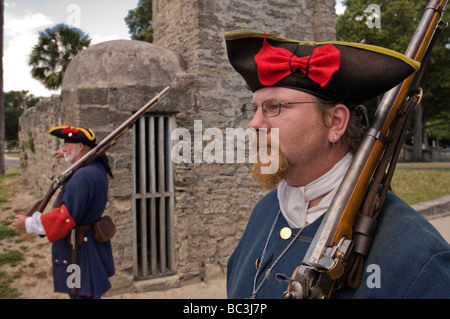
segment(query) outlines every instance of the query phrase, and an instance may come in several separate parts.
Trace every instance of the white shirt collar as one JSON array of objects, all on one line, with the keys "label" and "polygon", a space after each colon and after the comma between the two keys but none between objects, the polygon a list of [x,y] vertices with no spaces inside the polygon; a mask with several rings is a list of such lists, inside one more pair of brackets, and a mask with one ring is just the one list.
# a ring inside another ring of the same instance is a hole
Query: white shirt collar
[{"label": "white shirt collar", "polygon": [[[347,153],[332,169],[311,183],[305,186],[296,187],[290,186],[283,180],[277,187],[277,193],[281,211],[290,227],[295,228],[302,228],[311,223],[323,214],[328,208],[352,161],[353,157],[351,153]],[[327,194],[318,205],[308,209],[310,201],[323,195]]]}]

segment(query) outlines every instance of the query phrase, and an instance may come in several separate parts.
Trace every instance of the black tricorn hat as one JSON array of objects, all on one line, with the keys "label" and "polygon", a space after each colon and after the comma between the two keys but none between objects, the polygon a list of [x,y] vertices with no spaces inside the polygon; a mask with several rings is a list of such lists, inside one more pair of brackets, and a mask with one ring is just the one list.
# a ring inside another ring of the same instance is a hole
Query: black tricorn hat
[{"label": "black tricorn hat", "polygon": [[57,137],[64,139],[65,142],[70,143],[82,143],[88,146],[93,147],[95,146],[96,139],[95,135],[93,131],[89,129],[69,126],[57,126],[49,130],[48,133]]},{"label": "black tricorn hat", "polygon": [[237,30],[225,33],[228,58],[232,66],[245,80],[250,90],[254,92],[261,88],[271,86],[291,88],[306,92],[325,100],[351,101],[358,104],[385,92],[394,87],[420,68],[420,63],[394,51],[371,45],[338,41],[330,42],[304,42],[283,38],[276,35],[259,31],[247,30]]}]

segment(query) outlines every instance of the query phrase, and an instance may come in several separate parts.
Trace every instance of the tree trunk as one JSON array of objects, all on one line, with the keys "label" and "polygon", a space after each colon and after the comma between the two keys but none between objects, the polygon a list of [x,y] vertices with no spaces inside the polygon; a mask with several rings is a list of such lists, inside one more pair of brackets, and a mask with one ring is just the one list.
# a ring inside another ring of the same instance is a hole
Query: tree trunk
[{"label": "tree trunk", "polygon": [[418,104],[415,110],[414,123],[414,134],[413,155],[413,161],[421,161],[422,159],[422,151],[423,137],[423,133],[422,116],[423,112],[422,103]]},{"label": "tree trunk", "polygon": [[1,27],[0,34],[1,32],[0,39],[0,97],[0,174],[3,175],[5,174],[5,123],[4,100],[4,94],[3,90],[4,86],[3,79],[3,60],[4,32],[4,1],[2,0],[1,6],[0,23],[0,29]]}]

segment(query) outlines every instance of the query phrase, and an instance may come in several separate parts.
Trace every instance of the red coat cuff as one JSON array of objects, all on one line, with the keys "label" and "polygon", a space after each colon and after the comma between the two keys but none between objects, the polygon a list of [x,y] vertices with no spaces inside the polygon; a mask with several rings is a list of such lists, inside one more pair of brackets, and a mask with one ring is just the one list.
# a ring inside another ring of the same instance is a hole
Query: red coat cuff
[{"label": "red coat cuff", "polygon": [[65,205],[60,206],[62,207],[55,208],[51,211],[42,215],[41,217],[41,221],[46,233],[47,238],[51,243],[66,236],[72,228],[76,226],[76,224],[73,220],[68,211]]}]

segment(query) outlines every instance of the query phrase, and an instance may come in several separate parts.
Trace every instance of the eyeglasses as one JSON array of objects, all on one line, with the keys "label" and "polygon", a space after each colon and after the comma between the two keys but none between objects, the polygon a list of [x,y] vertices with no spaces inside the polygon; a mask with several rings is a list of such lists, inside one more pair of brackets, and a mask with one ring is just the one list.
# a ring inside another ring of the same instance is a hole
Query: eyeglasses
[{"label": "eyeglasses", "polygon": [[282,106],[292,104],[296,104],[317,103],[312,101],[308,102],[281,102],[276,99],[272,99],[264,101],[261,105],[253,103],[246,103],[242,106],[241,110],[243,115],[246,119],[252,119],[260,105],[262,110],[264,116],[269,118],[278,116],[280,114]]}]

